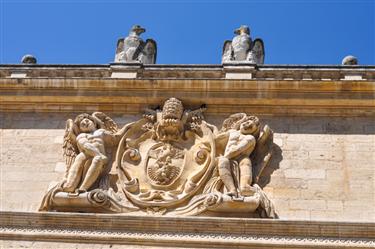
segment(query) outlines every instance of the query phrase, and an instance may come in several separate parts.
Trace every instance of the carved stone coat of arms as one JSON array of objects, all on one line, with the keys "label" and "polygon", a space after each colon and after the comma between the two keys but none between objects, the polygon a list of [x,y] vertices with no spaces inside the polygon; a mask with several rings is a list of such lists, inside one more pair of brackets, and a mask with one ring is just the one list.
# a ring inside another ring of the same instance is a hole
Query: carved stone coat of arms
[{"label": "carved stone coat of arms", "polygon": [[274,206],[262,189],[257,184],[259,177],[268,165],[272,154],[273,132],[267,125],[261,126],[258,118],[244,113],[233,114],[224,121],[220,130],[215,126],[205,121],[203,114],[205,106],[194,110],[185,110],[181,101],[175,98],[166,100],[161,110],[148,109],[142,118],[119,129],[117,125],[110,117],[100,112],[79,115],[73,120],[67,121],[63,147],[67,170],[63,180],[47,192],[40,206],[40,211],[67,211],[117,213],[148,213],[162,215],[192,215],[258,217],[277,218]]}]

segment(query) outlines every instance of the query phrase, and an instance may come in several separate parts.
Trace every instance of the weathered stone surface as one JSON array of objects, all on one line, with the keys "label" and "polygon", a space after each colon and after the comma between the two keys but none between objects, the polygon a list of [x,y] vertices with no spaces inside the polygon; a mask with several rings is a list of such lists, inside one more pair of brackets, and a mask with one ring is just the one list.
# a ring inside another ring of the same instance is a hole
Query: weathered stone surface
[{"label": "weathered stone surface", "polygon": [[37,59],[32,55],[28,54],[26,55],[24,55],[21,60],[21,63],[26,64],[35,64],[37,63]]},{"label": "weathered stone surface", "polygon": [[[155,64],[156,60],[157,48],[156,42],[151,39],[147,39],[145,43],[139,36],[147,30],[138,25],[134,25],[131,29],[129,33],[128,37],[119,39],[117,43],[117,46],[115,58],[115,62],[126,63],[132,63],[136,62],[144,64]],[[121,78],[124,78],[124,77],[123,74]],[[129,78],[129,76],[125,77],[125,78]]]},{"label": "weathered stone surface", "polygon": [[[108,243],[115,247],[145,244],[163,248],[179,241],[190,247],[207,245],[211,247],[258,248],[346,248],[374,248],[372,227],[375,220],[374,164],[375,124],[374,92],[375,66],[297,66],[243,65],[140,65],[135,65],[123,64],[101,65],[32,65],[0,65],[0,121],[1,168],[0,209],[11,211],[1,223],[2,246],[9,247],[26,247],[55,248],[60,245],[43,241],[52,239],[61,242],[61,247],[94,248],[106,247],[94,243]],[[165,218],[124,216],[48,213],[15,214],[15,211],[37,211],[44,192],[55,186],[64,176],[62,151],[65,121],[83,112],[101,111],[106,113],[121,127],[125,124],[139,120],[145,106],[155,108],[171,96],[179,97],[190,110],[207,103],[205,121],[218,127],[228,115],[237,112],[245,112],[256,116],[274,131],[274,142],[271,161],[258,183],[273,201],[281,219],[276,223],[255,219],[205,218],[200,224],[190,220],[186,223],[174,217]],[[112,73],[136,72],[135,79],[111,78]],[[228,74],[251,75],[251,79],[228,79]],[[86,245],[74,243],[86,238]],[[11,78],[19,72],[23,78]],[[319,222],[315,220],[328,220],[333,222]],[[100,223],[96,218],[107,219]],[[140,233],[145,227],[150,230]],[[92,233],[93,228],[101,231]]]},{"label": "weathered stone surface", "polygon": [[250,37],[250,30],[248,26],[243,25],[234,31],[236,35],[232,41],[225,41],[224,43],[222,57],[222,63],[228,63],[233,61],[238,63],[239,62],[244,62],[256,64],[264,64],[264,58],[265,54],[264,49],[264,45],[262,40],[258,38],[253,41]]},{"label": "weathered stone surface", "polygon": [[[374,118],[308,117],[259,117],[275,131],[275,140],[280,148],[274,154],[275,160],[280,162],[275,170],[271,173],[270,178],[261,179],[264,189],[274,201],[281,219],[301,218],[314,220],[326,218],[326,211],[336,212],[330,220],[353,220],[374,221],[375,211],[368,205],[374,205],[374,159],[373,146],[375,142],[374,131],[368,128],[374,126]],[[54,114],[20,113],[2,113],[0,117],[2,121],[1,137],[2,153],[0,158],[2,175],[1,202],[1,210],[36,211],[43,195],[51,181],[59,181],[65,173],[55,171],[57,162],[63,162],[61,147],[65,120],[73,115],[65,113]],[[288,203],[292,200],[327,200],[327,210],[292,210]],[[302,170],[306,171],[317,170],[325,173],[325,178],[316,179],[314,175],[298,175],[294,178],[285,177],[294,170]],[[140,117],[129,115],[114,115],[113,119],[120,125],[135,121]],[[332,157],[322,158],[316,156],[310,157],[311,151],[323,151],[325,155],[330,153],[340,155],[341,162]],[[207,115],[207,121],[219,126],[225,116]],[[350,201],[362,201],[364,205],[353,207]],[[325,130],[328,124],[337,127],[334,132]],[[34,191],[33,197],[28,194],[28,190]],[[278,201],[289,205],[277,205]],[[25,181],[29,183],[25,189]],[[278,165],[271,161],[271,165]],[[316,129],[320,125],[322,129]]]},{"label": "weathered stone surface", "polygon": [[233,114],[224,120],[220,131],[215,125],[207,123],[203,115],[204,107],[194,110],[185,110],[181,101],[175,98],[170,98],[164,102],[162,110],[148,109],[142,118],[135,122],[129,123],[120,129],[112,119],[102,112],[86,113],[78,115],[74,120],[67,119],[63,145],[65,166],[57,165],[55,172],[65,169],[64,177],[60,183],[48,190],[39,209],[45,211],[115,212],[152,213],[164,215],[209,215],[236,216],[278,218],[275,209],[271,201],[258,185],[259,177],[268,166],[272,155],[273,131],[266,125],[262,128],[258,118],[241,113]]},{"label": "weathered stone surface", "polygon": [[[204,103],[210,106],[206,114],[225,115],[233,114],[233,107],[239,112],[250,113],[254,115],[279,115],[292,117],[296,115],[313,116],[375,116],[375,106],[372,93],[375,89],[373,82],[375,78],[375,68],[368,66],[350,68],[336,67],[318,68],[310,66],[286,66],[274,68],[268,66],[230,65],[217,66],[213,65],[201,66],[156,66],[119,64],[96,66],[72,66],[66,67],[62,70],[57,66],[9,67],[0,65],[0,91],[1,95],[0,110],[6,112],[89,112],[101,111],[112,114],[141,114],[146,103],[151,106],[157,106],[166,98],[173,96],[182,100],[190,106],[199,106]],[[338,123],[324,127],[313,121],[308,126],[314,125],[317,130],[322,132],[337,129]],[[137,79],[111,78],[112,73],[130,73]],[[252,75],[252,79],[225,79],[226,74]],[[25,78],[14,79],[10,77],[13,72],[22,70],[26,74]],[[314,76],[311,81],[305,82],[300,80],[303,72],[309,72]],[[341,79],[351,75],[361,75],[362,81]],[[289,131],[297,130],[298,126],[290,126]],[[329,77],[330,83],[321,79]],[[285,77],[294,79],[285,81]]]},{"label": "weathered stone surface", "polygon": [[[200,248],[208,246],[212,248],[299,248],[374,248],[375,228],[374,223],[309,221],[273,220],[258,219],[187,217],[171,217],[167,218],[155,216],[148,217],[142,216],[88,214],[41,213],[33,213],[1,212],[0,217],[0,238],[6,240],[3,245],[32,247],[43,245],[47,248],[52,248],[56,243],[40,243],[46,241],[60,242],[64,249],[72,245],[76,248],[104,248],[109,245],[115,248],[121,245],[129,247],[145,246],[169,248],[180,246],[188,248]],[[75,242],[86,244],[70,244]],[[100,247],[97,243],[105,244]],[[9,240],[22,240],[13,242]]]},{"label": "weathered stone surface", "polygon": [[342,65],[357,65],[358,63],[358,59],[355,57],[351,55],[347,55],[349,56],[344,57],[342,61]]}]

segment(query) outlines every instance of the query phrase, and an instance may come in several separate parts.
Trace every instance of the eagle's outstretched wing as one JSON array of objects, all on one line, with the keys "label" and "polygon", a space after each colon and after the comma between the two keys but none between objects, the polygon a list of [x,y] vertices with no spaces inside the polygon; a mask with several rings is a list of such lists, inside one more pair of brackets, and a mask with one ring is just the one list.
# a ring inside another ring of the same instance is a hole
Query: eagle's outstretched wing
[{"label": "eagle's outstretched wing", "polygon": [[138,59],[141,63],[146,64],[155,64],[156,62],[157,50],[157,46],[156,42],[152,39],[147,39],[143,47]]},{"label": "eagle's outstretched wing", "polygon": [[125,60],[123,60],[124,52],[124,38],[120,38],[117,43],[115,57],[115,62],[120,62]]},{"label": "eagle's outstretched wing", "polygon": [[272,155],[273,137],[273,132],[269,127],[268,125],[265,125],[262,132],[257,140],[255,149],[254,150],[250,157],[253,165],[253,183],[257,183],[262,172],[269,164]]},{"label": "eagle's outstretched wing", "polygon": [[68,119],[66,122],[66,126],[65,131],[63,145],[63,156],[65,160],[66,166],[65,177],[67,177],[70,168],[79,152],[76,141],[75,126],[74,128],[75,125],[72,119]]},{"label": "eagle's outstretched wing", "polygon": [[265,55],[264,44],[262,40],[258,38],[254,40],[253,43],[252,47],[249,53],[248,52],[247,60],[252,63],[259,64],[264,64],[264,59]]},{"label": "eagle's outstretched wing", "polygon": [[233,58],[233,52],[232,45],[232,41],[228,40],[227,39],[224,43],[223,47],[222,58],[222,63],[231,61]]}]

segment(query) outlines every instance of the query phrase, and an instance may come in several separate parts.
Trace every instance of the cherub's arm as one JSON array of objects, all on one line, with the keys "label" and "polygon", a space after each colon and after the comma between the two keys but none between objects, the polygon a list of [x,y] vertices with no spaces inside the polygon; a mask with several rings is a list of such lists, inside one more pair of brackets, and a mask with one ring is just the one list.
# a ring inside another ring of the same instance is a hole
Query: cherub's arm
[{"label": "cherub's arm", "polygon": [[229,135],[229,133],[227,132],[220,132],[222,133],[218,133],[215,137],[215,141],[222,141],[226,139],[228,139]]},{"label": "cherub's arm", "polygon": [[98,156],[102,155],[102,152],[98,146],[95,146],[96,143],[93,143],[89,141],[86,137],[80,137],[82,138],[78,138],[77,145],[78,143],[78,148],[79,148],[81,152],[88,156]]},{"label": "cherub's arm", "polygon": [[145,118],[143,118],[139,120],[138,121],[129,123],[125,125],[119,130],[115,133],[114,132],[113,136],[117,143],[122,138],[129,129],[137,125],[140,126],[144,125],[147,121]]},{"label": "cherub's arm", "polygon": [[211,130],[215,135],[219,133],[218,128],[216,126],[206,122],[207,121],[202,120],[202,123],[206,125],[210,130],[211,128]]},{"label": "cherub's arm", "polygon": [[253,136],[247,135],[246,136],[234,137],[229,136],[229,139],[227,147],[225,150],[225,152],[224,156],[229,159],[232,159],[237,157],[242,154],[242,155],[247,154],[249,154],[245,156],[249,156],[255,146],[255,139]]}]

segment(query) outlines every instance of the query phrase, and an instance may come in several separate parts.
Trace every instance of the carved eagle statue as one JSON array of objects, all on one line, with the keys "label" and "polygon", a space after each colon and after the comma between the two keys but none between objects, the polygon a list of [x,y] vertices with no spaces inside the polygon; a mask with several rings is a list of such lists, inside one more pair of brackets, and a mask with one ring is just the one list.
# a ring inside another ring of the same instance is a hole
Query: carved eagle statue
[{"label": "carved eagle statue", "polygon": [[228,40],[224,42],[222,58],[222,63],[234,61],[247,62],[257,64],[264,64],[264,57],[265,55],[264,44],[262,40],[258,38],[252,41],[250,35],[250,30],[248,26],[243,25],[234,31],[236,35],[232,41]]},{"label": "carved eagle statue", "polygon": [[152,39],[148,39],[144,42],[139,35],[147,31],[139,25],[134,25],[130,31],[128,36],[125,38],[120,38],[117,43],[116,53],[115,58],[115,62],[123,62],[128,63],[135,62],[139,62],[143,64],[155,64],[156,60],[157,51],[157,47],[156,42]]}]

